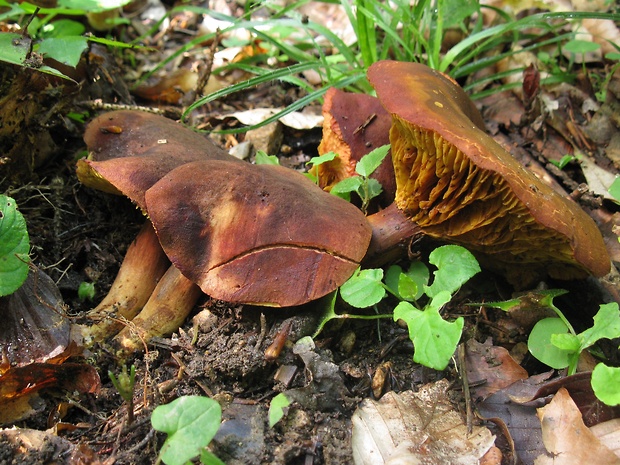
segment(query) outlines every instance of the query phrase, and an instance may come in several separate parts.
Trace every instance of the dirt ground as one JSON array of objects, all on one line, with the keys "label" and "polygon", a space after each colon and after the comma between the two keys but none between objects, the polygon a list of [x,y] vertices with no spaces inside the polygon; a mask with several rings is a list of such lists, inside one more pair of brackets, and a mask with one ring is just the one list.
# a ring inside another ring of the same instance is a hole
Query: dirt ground
[{"label": "dirt ground", "polygon": [[[458,409],[465,410],[459,375],[453,364],[443,373],[419,366],[412,361],[413,347],[406,330],[389,320],[332,322],[316,340],[316,350],[322,363],[335,364],[340,371],[337,377],[318,378],[291,349],[294,341],[315,331],[321,302],[297,308],[278,309],[231,305],[203,296],[179,332],[169,338],[155,339],[144,352],[126,361],[136,366],[135,420],[127,425],[127,406],[109,379],[108,371],[119,373],[119,362],[107,345],[97,345],[77,358],[95,367],[103,385],[96,394],[83,394],[54,389],[41,391],[37,413],[15,425],[40,430],[54,427],[60,436],[78,449],[84,463],[153,464],[166,436],[151,429],[150,416],[155,407],[184,395],[205,395],[217,399],[223,406],[223,425],[211,448],[227,464],[351,464],[351,416],[361,400],[389,390],[400,392],[446,377],[453,385],[452,398]],[[98,88],[67,89],[63,84],[57,101],[27,71],[4,68],[3,91],[37,102],[29,111],[39,115],[24,118],[33,134],[18,143],[26,157],[38,153],[45,161],[34,160],[34,168],[2,174],[0,189],[15,199],[26,218],[32,245],[32,261],[58,283],[71,323],[85,323],[84,314],[106,295],[127,249],[145,220],[141,213],[126,199],[83,187],[75,175],[75,161],[84,154],[83,125],[59,116],[64,112],[83,109],[82,100],[116,95],[108,101],[122,102],[129,97],[126,87],[115,88],[117,80]],[[520,121],[524,111],[512,94],[502,94],[477,102],[493,135],[528,165],[551,169],[546,160],[563,153],[570,145],[547,124],[546,132],[527,130]],[[446,317],[465,316],[465,339],[487,340],[510,349],[525,341],[528,335],[517,327],[511,332],[499,323],[501,312],[472,307],[465,303],[507,299],[515,290],[503,278],[486,271],[467,284],[445,310]],[[548,281],[543,285],[571,289],[571,296],[557,302],[584,327],[603,300],[610,300],[609,291],[592,280],[566,283]],[[278,154],[284,164],[300,168],[316,151],[321,135],[320,128],[302,131],[284,128],[283,150]],[[236,95],[221,103],[229,108],[260,107],[279,106],[295,97],[295,89],[268,85],[254,90],[254,95]],[[67,444],[48,444],[16,459],[14,446],[0,441],[0,464],[50,463],[49,458]],[[269,428],[266,420],[270,399],[283,390],[298,388],[304,393],[275,427]],[[293,326],[280,355],[274,360],[266,360],[265,352],[286,320]],[[575,165],[554,178],[570,192],[585,180]],[[599,206],[598,223],[610,231],[617,206],[606,201]],[[91,302],[78,299],[78,287],[83,281],[95,283],[96,294]],[[522,364],[532,375],[546,369],[526,354]],[[606,166],[613,167],[599,146],[591,145],[591,152]],[[418,251],[423,260],[435,244],[422,243]],[[208,323],[198,325],[192,317],[209,314]],[[378,389],[377,369],[387,372]],[[386,314],[395,301],[383,301]],[[48,112],[49,120],[42,122],[40,115]],[[293,376],[284,376],[281,370],[292,370]],[[90,109],[90,117],[101,111]],[[610,352],[617,363],[617,353]]]}]

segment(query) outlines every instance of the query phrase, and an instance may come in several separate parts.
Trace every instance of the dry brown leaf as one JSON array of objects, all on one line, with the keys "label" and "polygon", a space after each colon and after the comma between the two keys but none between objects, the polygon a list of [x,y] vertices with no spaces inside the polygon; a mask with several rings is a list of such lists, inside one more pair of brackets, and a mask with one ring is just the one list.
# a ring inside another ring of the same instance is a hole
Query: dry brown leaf
[{"label": "dry brown leaf", "polygon": [[481,457],[493,446],[495,438],[486,427],[475,426],[470,435],[459,413],[454,408],[447,396],[448,380],[441,380],[422,387],[418,392],[406,391],[399,394],[392,392],[386,393],[380,401],[365,399],[352,417],[353,428],[352,443],[354,460],[357,465],[377,465],[390,463],[425,464],[449,463],[454,464],[478,464]]},{"label": "dry brown leaf", "polygon": [[505,348],[494,346],[489,343],[482,344],[472,339],[466,343],[467,357],[467,362],[468,380],[473,381],[485,380],[485,384],[473,389],[476,397],[485,398],[497,391],[521,379],[526,379],[528,375],[527,371],[516,362]]},{"label": "dry brown leaf", "polygon": [[620,418],[616,418],[611,420],[594,425],[590,429],[593,434],[608,448],[614,452],[616,456],[620,457]]},{"label": "dry brown leaf", "polygon": [[541,422],[543,442],[550,456],[541,455],[534,461],[535,465],[581,465],[585,463],[595,463],[599,465],[620,465],[620,459],[611,450],[604,446],[583,422],[581,413],[565,388],[561,388],[548,405],[537,410],[537,414]]}]

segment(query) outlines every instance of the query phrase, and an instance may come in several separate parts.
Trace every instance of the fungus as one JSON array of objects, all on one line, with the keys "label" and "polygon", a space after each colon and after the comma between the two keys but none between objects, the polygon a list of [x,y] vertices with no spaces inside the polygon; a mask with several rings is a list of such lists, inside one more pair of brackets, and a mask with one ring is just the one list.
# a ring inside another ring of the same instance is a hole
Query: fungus
[{"label": "fungus", "polygon": [[147,210],[166,254],[177,268],[211,297],[232,302],[272,306],[290,306],[299,305],[321,297],[336,289],[353,274],[366,252],[371,236],[371,230],[363,214],[353,205],[324,191],[299,173],[283,167],[271,165],[254,165],[224,161],[202,161],[187,164],[173,170],[146,192]]},{"label": "fungus", "polygon": [[[114,112],[95,119],[85,136],[91,151],[99,160],[83,161],[78,168],[78,176],[89,185],[124,194],[134,201],[152,221],[159,239],[173,265],[159,280],[147,279],[153,286],[148,300],[141,311],[116,338],[124,352],[133,351],[151,337],[173,332],[185,318],[200,295],[197,284],[212,297],[237,303],[278,306],[300,305],[337,289],[354,271],[366,252],[371,236],[371,230],[363,214],[351,204],[327,193],[295,171],[276,166],[252,166],[215,150],[202,138],[160,117],[131,112]],[[139,309],[135,304],[128,311],[122,309],[135,277],[141,278],[152,265],[140,263],[140,241],[149,251],[162,250],[152,237],[139,241],[130,248],[109,297],[89,315],[95,319],[110,315],[110,309],[118,311],[120,317],[131,319]],[[117,325],[103,321],[97,329],[84,329],[85,338],[99,340]],[[146,226],[139,236],[150,234]],[[162,136],[167,144],[157,144]],[[164,129],[156,131],[160,123]]]},{"label": "fungus", "polygon": [[[537,274],[566,279],[582,277],[589,273],[601,277],[610,271],[610,260],[601,235],[593,220],[576,204],[556,192],[522,167],[512,156],[484,132],[482,119],[472,102],[460,87],[440,73],[420,64],[388,61],[374,63],[369,69],[368,77],[385,109],[393,116],[390,137],[397,189],[395,202],[378,216],[368,218],[375,230],[369,253],[373,255],[380,254],[416,230],[433,238],[466,246],[486,264],[505,272],[512,282],[535,279]],[[392,220],[392,226],[381,227],[386,218]]]},{"label": "fungus", "polygon": [[[389,143],[389,130],[391,123],[391,116],[383,107],[377,98],[372,96],[354,93],[348,93],[335,88],[330,88],[325,95],[325,99],[322,112],[324,117],[323,130],[323,136],[317,152],[321,155],[330,152],[337,153],[338,157],[331,161],[320,164],[312,169],[318,180],[321,187],[328,191],[341,180],[355,175],[355,166],[360,159],[374,149]],[[393,166],[388,155],[372,175],[384,187],[381,200],[386,206],[394,200],[395,183]]]}]

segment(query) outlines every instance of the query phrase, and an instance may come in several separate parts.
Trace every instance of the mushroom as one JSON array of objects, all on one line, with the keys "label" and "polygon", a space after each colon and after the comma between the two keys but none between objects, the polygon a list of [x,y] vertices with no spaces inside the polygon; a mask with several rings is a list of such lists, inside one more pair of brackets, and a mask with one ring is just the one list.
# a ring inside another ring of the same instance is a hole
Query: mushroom
[{"label": "mushroom", "polygon": [[[355,166],[360,159],[374,149],[389,144],[389,129],[391,125],[391,116],[383,107],[377,98],[369,95],[345,92],[335,88],[330,88],[326,93],[322,111],[324,118],[322,139],[317,151],[321,155],[330,152],[338,154],[337,158],[312,168],[311,172],[317,177],[320,186],[328,191],[341,180],[355,175]],[[372,175],[383,187],[381,203],[388,206],[394,200],[395,184],[393,166],[388,155]]]},{"label": "mushroom", "polygon": [[324,191],[301,174],[287,168],[271,165],[254,165],[224,161],[200,161],[186,164],[172,171],[146,192],[147,210],[166,254],[177,268],[211,297],[232,302],[271,306],[296,306],[321,297],[336,289],[351,276],[366,253],[371,237],[371,230],[364,215],[353,205]]},{"label": "mushroom", "polygon": [[368,77],[385,109],[392,115],[390,138],[397,188],[395,202],[382,212],[369,218],[374,230],[369,255],[377,257],[407,237],[417,232],[447,242],[461,244],[474,252],[483,263],[505,272],[513,283],[528,282],[540,275],[548,275],[555,278],[570,279],[588,275],[603,276],[610,271],[610,260],[601,235],[593,220],[576,204],[558,193],[531,174],[485,132],[482,119],[473,103],[460,87],[440,73],[420,64],[388,61],[374,63],[368,70]]},{"label": "mushroom", "polygon": [[[141,312],[116,338],[124,352],[133,351],[155,334],[164,334],[177,329],[200,295],[199,287],[212,297],[237,303],[278,306],[299,305],[322,296],[336,289],[354,272],[366,252],[371,236],[371,230],[363,214],[351,204],[327,193],[295,171],[275,166],[253,166],[215,151],[201,138],[202,151],[191,145],[185,150],[184,143],[195,144],[193,132],[178,126],[166,137],[167,144],[154,144],[153,139],[161,135],[156,129],[160,122],[165,129],[170,124],[161,117],[149,116],[148,126],[129,115],[116,112],[97,118],[85,136],[93,153],[102,155],[103,161],[83,161],[77,174],[89,184],[125,194],[149,216],[161,243],[173,265],[161,278]],[[127,261],[133,269],[139,254],[128,254],[121,267],[122,272]],[[108,156],[116,151],[128,156],[113,159]],[[133,143],[129,136],[121,140],[125,134],[137,136],[140,143]],[[170,161],[180,152],[179,163]],[[121,280],[126,288],[132,286],[127,280]],[[102,120],[107,126],[105,131],[100,130]],[[163,174],[162,162],[170,172]],[[142,135],[141,126],[151,137]],[[125,275],[136,276],[132,270]],[[86,328],[85,334],[94,333]]]}]

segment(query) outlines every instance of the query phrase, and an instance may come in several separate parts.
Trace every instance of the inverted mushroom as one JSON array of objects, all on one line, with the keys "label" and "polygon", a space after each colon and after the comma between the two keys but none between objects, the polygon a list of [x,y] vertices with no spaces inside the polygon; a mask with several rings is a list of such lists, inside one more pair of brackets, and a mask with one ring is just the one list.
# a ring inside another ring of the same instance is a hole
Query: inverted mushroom
[{"label": "inverted mushroom", "polygon": [[[588,275],[603,276],[610,271],[610,260],[600,232],[591,218],[575,203],[559,194],[526,170],[505,150],[484,132],[481,117],[473,104],[460,87],[440,73],[420,64],[389,61],[374,63],[368,70],[368,77],[385,109],[392,115],[390,138],[397,188],[394,204],[370,220],[375,230],[369,255],[380,254],[416,231],[440,240],[460,244],[470,249],[486,264],[504,271],[512,281],[533,279],[538,274],[567,279]],[[392,220],[392,226],[384,227],[385,218]]]}]

